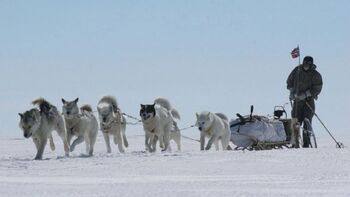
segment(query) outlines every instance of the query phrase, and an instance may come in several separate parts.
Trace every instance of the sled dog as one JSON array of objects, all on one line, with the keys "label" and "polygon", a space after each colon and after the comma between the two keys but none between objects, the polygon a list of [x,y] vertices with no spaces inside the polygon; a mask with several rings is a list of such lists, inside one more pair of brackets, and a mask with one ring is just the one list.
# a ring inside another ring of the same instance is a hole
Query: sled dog
[{"label": "sled dog", "polygon": [[105,96],[98,102],[98,106],[97,108],[99,116],[100,123],[100,127],[104,137],[108,153],[111,153],[110,141],[109,136],[112,135],[113,137],[114,143],[119,146],[118,147],[120,153],[124,153],[125,151],[124,147],[128,147],[128,143],[125,132],[126,132],[126,120],[123,114],[118,106],[117,102],[115,98],[111,96]]},{"label": "sled dog", "polygon": [[55,130],[61,138],[63,142],[65,154],[67,156],[69,156],[69,145],[67,141],[67,134],[64,122],[62,117],[56,107],[51,104],[43,98],[39,98],[32,102],[33,105],[37,105],[39,109],[35,108],[28,110],[23,113],[19,113],[20,119],[19,127],[23,130],[25,138],[32,138],[37,150],[35,160],[41,160],[43,155],[44,150],[47,143],[47,139],[49,139],[50,145],[51,150],[55,150],[55,147],[52,136],[52,131]]},{"label": "sled dog", "polygon": [[175,141],[179,150],[181,150],[181,134],[176,121],[180,120],[180,116],[177,110],[172,108],[169,101],[164,98],[158,98],[154,100],[154,104],[149,105],[145,105],[141,104],[140,115],[142,120],[143,126],[145,133],[145,146],[146,150],[152,152],[156,151],[156,145],[158,139],[159,141],[162,151],[170,150],[169,145],[171,139]]},{"label": "sled dog", "polygon": [[230,137],[230,133],[228,119],[224,114],[220,113],[216,113],[208,112],[204,111],[199,114],[198,113],[196,114],[197,118],[196,125],[198,128],[200,132],[200,149],[204,151],[205,139],[208,136],[209,140],[205,149],[205,150],[209,150],[214,142],[215,145],[217,150],[219,150],[218,140],[220,140],[222,145],[223,150],[227,150],[227,149],[229,145]]},{"label": "sled dog", "polygon": [[68,142],[70,145],[73,135],[77,137],[70,146],[70,152],[74,151],[76,145],[80,144],[85,140],[86,147],[86,151],[89,156],[93,156],[94,147],[98,130],[98,123],[96,118],[93,113],[92,108],[88,105],[83,106],[79,109],[77,104],[79,97],[73,101],[67,101],[62,98],[63,108],[63,115],[66,123],[67,137]]}]

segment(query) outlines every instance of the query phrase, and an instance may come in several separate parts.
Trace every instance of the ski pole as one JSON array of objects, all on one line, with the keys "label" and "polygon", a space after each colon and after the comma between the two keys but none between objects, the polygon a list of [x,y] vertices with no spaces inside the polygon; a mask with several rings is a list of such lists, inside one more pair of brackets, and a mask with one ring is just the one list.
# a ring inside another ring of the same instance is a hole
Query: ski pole
[{"label": "ski pole", "polygon": [[306,100],[305,102],[306,104],[312,112],[320,122],[325,129],[335,142],[336,143],[336,147],[339,148],[344,148],[344,144],[343,143],[336,140],[333,136],[329,130],[322,121],[312,108]]}]

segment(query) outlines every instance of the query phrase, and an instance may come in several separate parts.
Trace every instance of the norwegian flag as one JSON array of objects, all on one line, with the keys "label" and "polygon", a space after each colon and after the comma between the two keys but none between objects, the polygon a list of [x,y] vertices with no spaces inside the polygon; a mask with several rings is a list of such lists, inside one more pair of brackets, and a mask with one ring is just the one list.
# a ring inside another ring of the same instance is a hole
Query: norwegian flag
[{"label": "norwegian flag", "polygon": [[300,56],[300,53],[299,46],[295,48],[294,48],[291,53],[292,58],[296,58]]}]

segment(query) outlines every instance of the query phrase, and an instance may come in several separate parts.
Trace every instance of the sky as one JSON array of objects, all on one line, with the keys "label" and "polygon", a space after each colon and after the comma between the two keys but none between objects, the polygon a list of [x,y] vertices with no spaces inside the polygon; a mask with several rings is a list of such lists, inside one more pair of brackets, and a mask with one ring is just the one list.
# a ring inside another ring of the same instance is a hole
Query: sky
[{"label": "sky", "polygon": [[[265,115],[273,113],[273,106],[288,103],[289,93],[286,87],[286,80],[290,72],[298,63],[298,59],[291,59],[290,51],[299,44],[302,57],[309,55],[313,56],[317,69],[322,75],[324,84],[322,92],[316,103],[316,111],[323,121],[336,136],[349,131],[348,117],[350,96],[349,90],[350,78],[350,37],[350,1],[343,0],[331,1],[320,0],[298,1],[289,0],[275,1],[244,0],[144,1],[24,1],[2,0],[0,4],[0,99],[0,136],[23,137],[22,132],[18,126],[19,118],[18,113],[32,108],[31,101],[42,96],[61,109],[61,97],[71,101],[79,96],[79,104],[90,104],[95,109],[99,99],[105,95],[112,95],[116,97],[122,110],[126,113],[138,117],[140,104],[151,104],[156,97],[167,97],[175,108],[179,110],[182,120],[179,125],[185,127],[195,123],[195,113],[205,110],[224,113],[231,118],[236,118],[235,113],[248,114],[250,105],[254,105],[256,114]],[[320,124],[315,118],[313,122],[316,135],[326,133]],[[126,132],[134,132],[142,134],[142,127],[129,125]],[[193,128],[183,134],[199,132]],[[289,103],[286,109],[290,111]]]}]

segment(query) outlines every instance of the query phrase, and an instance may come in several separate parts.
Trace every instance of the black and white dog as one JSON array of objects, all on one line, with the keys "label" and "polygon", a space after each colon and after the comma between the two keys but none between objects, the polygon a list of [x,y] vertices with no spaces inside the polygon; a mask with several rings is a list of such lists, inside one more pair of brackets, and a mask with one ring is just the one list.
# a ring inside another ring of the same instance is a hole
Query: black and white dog
[{"label": "black and white dog", "polygon": [[145,105],[141,104],[140,115],[145,133],[145,146],[146,150],[152,152],[156,151],[156,146],[157,140],[159,140],[162,151],[171,150],[170,144],[170,140],[174,140],[176,142],[179,152],[181,149],[181,134],[179,129],[177,125],[177,121],[180,120],[180,116],[177,110],[171,107],[170,103],[167,99],[163,98],[157,98],[154,102],[154,104],[149,105]]}]

